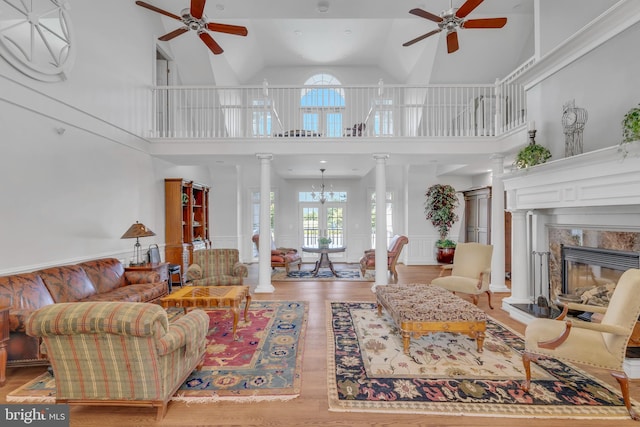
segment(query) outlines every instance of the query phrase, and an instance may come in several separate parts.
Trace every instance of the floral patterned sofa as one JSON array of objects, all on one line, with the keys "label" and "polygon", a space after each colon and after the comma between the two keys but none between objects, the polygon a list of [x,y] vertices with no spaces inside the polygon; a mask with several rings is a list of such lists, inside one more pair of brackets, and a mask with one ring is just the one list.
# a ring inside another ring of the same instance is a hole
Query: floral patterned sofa
[{"label": "floral patterned sofa", "polygon": [[5,378],[6,367],[44,365],[50,362],[39,353],[39,339],[25,335],[25,325],[30,315],[38,309],[51,304],[84,301],[107,301],[150,302],[155,301],[167,294],[168,290],[167,284],[161,281],[158,273],[150,271],[134,272],[125,272],[124,267],[117,258],[104,258],[71,265],[58,266],[27,273],[22,273],[0,277],[0,307],[9,307],[9,340],[7,347],[7,364],[0,360],[0,380]]}]

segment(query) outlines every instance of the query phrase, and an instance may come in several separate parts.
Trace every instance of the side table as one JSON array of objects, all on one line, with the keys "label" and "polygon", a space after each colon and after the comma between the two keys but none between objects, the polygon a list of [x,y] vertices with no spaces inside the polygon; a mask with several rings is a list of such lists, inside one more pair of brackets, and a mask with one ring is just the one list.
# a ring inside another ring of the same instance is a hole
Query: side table
[{"label": "side table", "polygon": [[171,283],[169,280],[169,262],[163,262],[161,263],[152,263],[134,266],[129,266],[125,267],[125,271],[150,271],[157,272],[160,276],[160,280],[167,283],[169,294],[172,290],[171,287]]},{"label": "side table", "polygon": [[2,307],[0,310],[0,386],[4,385],[6,381],[5,372],[6,372],[7,356],[7,352],[6,347],[10,336],[9,327],[9,313],[10,307]]}]

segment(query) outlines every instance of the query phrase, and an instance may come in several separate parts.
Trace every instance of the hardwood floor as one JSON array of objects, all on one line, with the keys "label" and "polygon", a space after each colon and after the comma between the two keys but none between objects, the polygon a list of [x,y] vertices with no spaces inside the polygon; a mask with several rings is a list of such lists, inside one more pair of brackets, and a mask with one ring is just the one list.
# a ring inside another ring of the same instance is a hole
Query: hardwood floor
[{"label": "hardwood floor", "polygon": [[[564,427],[568,425],[585,427],[594,426],[625,426],[640,425],[631,420],[611,421],[546,419],[494,418],[458,416],[439,416],[362,413],[341,413],[328,411],[326,377],[326,301],[375,301],[371,288],[372,282],[341,282],[320,281],[316,282],[282,282],[274,283],[276,290],[271,294],[252,294],[255,300],[303,300],[309,302],[309,318],[303,365],[301,397],[287,402],[266,402],[246,404],[228,403],[187,405],[179,402],[171,402],[166,416],[161,422],[155,422],[155,411],[150,408],[107,407],[71,407],[71,426],[205,426],[225,425],[230,426],[366,426],[474,426],[491,425],[496,427],[507,426],[535,426]],[[439,273],[436,266],[408,266],[398,265],[399,283],[427,283]],[[8,371],[7,384],[0,389],[0,401],[6,402],[6,394],[45,370],[41,368],[15,368]],[[485,310],[493,317],[521,333],[525,326],[509,317],[507,313],[500,309],[502,298],[510,294],[494,294],[493,302],[494,310],[489,309],[486,297],[481,297],[479,307]],[[618,389],[617,383],[607,372],[588,368],[582,368]],[[258,265],[250,266],[250,277],[244,282],[256,288]],[[632,398],[640,399],[640,380],[632,380],[630,389]]]}]

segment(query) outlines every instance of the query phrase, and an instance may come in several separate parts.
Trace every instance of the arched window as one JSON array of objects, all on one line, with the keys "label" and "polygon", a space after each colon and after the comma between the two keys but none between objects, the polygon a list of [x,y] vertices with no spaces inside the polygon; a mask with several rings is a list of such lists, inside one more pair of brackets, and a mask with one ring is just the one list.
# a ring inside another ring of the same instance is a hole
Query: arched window
[{"label": "arched window", "polygon": [[302,114],[302,121],[305,130],[314,132],[329,137],[338,137],[342,136],[342,111],[345,106],[345,94],[340,81],[330,74],[320,73],[309,78],[305,83],[306,87],[301,90],[301,98],[300,103]]}]

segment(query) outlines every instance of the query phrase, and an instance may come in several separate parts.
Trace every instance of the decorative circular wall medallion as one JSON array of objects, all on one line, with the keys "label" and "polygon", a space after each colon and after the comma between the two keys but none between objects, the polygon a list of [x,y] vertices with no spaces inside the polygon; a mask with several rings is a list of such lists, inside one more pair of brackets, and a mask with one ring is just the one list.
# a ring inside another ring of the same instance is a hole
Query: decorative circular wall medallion
[{"label": "decorative circular wall medallion", "polygon": [[68,0],[31,0],[27,1],[13,0],[0,0],[0,55],[19,71],[34,79],[50,82],[62,81],[66,78],[73,64],[75,49],[70,17],[68,13],[70,6]]}]

